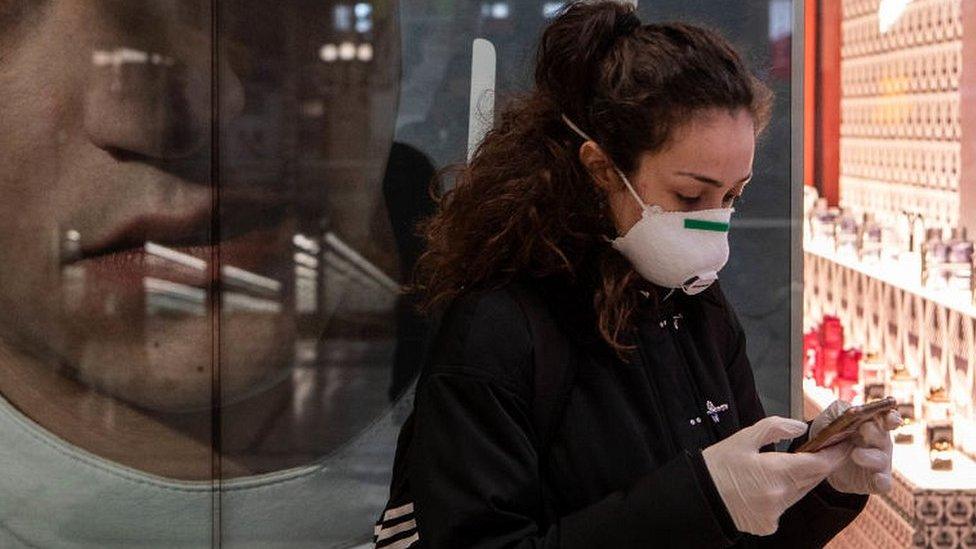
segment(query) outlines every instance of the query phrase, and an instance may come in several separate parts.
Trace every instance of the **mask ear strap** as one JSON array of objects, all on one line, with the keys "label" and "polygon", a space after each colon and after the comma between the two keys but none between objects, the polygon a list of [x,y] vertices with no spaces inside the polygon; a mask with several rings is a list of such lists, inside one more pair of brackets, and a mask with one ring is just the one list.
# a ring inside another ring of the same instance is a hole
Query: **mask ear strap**
[{"label": "mask ear strap", "polygon": [[618,175],[623,181],[625,185],[631,194],[635,199],[642,209],[646,209],[646,206],[638,194],[622,171],[614,165],[614,169]]},{"label": "mask ear strap", "polygon": [[[635,199],[642,209],[646,209],[646,206],[625,175],[611,160],[611,163],[615,171],[622,180],[630,193]],[[564,113],[560,115],[566,125],[572,130],[586,140],[594,142],[598,146],[600,145],[568,118]]]}]

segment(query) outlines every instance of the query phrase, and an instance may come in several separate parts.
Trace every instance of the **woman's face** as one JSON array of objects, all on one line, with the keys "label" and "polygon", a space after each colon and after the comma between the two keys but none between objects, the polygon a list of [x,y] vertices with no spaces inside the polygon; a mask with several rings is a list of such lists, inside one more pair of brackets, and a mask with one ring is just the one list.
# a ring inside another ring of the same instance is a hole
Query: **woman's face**
[{"label": "woman's face", "polygon": [[[752,175],[755,135],[753,119],[746,109],[733,112],[717,109],[700,112],[685,124],[677,128],[669,144],[659,151],[643,153],[638,160],[637,168],[629,179],[645,204],[659,206],[667,211],[686,211],[730,207],[743,192]],[[619,234],[624,235],[641,217],[641,208],[613,171],[607,175],[615,180],[606,186],[610,208]]]}]

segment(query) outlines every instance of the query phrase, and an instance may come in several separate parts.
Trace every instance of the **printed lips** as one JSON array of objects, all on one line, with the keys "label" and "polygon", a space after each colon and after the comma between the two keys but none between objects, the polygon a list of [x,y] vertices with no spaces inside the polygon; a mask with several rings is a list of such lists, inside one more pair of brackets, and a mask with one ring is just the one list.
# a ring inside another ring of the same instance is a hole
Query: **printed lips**
[{"label": "printed lips", "polygon": [[220,279],[220,273],[227,266],[263,277],[272,277],[285,266],[290,235],[284,222],[286,210],[282,207],[271,207],[251,201],[233,203],[221,208],[220,222],[215,224],[209,205],[186,213],[136,215],[119,224],[117,229],[106,231],[102,239],[89,242],[80,233],[80,252],[63,263],[63,273],[72,273],[76,280],[83,272],[83,298],[72,300],[92,312],[104,312],[106,299],[126,301],[117,305],[141,306],[141,298],[151,285],[169,285],[175,288],[207,288]]}]

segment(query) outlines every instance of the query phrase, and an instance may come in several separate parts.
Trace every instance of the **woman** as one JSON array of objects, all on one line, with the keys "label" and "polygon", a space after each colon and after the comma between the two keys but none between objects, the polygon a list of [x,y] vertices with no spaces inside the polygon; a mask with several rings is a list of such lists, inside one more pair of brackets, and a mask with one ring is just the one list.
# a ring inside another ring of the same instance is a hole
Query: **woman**
[{"label": "woman", "polygon": [[[441,325],[417,388],[414,415],[401,432],[391,500],[376,529],[377,547],[689,547],[822,546],[861,512],[868,494],[890,489],[890,431],[900,420],[895,413],[862,429],[854,440],[810,455],[773,451],[773,442],[794,438],[791,449],[806,440],[807,423],[764,415],[746,355],[743,330],[715,280],[728,255],[727,233],[733,205],[751,177],[755,138],[767,122],[771,97],[725,40],[711,32],[684,24],[641,25],[631,7],[612,2],[572,4],[544,32],[538,54],[534,91],[505,109],[426,227],[427,248],[418,266],[418,284],[431,310],[443,311]],[[817,432],[847,405],[838,401],[811,424]]]}]

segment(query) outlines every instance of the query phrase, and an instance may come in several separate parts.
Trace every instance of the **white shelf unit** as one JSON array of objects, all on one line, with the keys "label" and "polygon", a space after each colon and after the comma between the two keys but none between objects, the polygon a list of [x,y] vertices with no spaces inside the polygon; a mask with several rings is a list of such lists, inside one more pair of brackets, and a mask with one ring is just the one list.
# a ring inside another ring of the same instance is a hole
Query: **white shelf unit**
[{"label": "white shelf unit", "polygon": [[837,254],[829,244],[807,241],[804,245],[804,329],[812,328],[826,313],[839,317],[844,328],[846,346],[879,352],[889,364],[901,363],[918,376],[922,394],[928,387],[943,386],[948,389],[953,405],[955,442],[958,448],[976,458],[976,314],[968,292],[955,290],[935,290],[921,285],[918,263],[912,260],[864,263],[852,255]]}]

